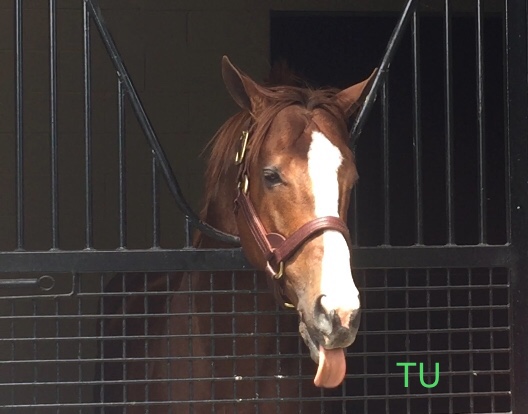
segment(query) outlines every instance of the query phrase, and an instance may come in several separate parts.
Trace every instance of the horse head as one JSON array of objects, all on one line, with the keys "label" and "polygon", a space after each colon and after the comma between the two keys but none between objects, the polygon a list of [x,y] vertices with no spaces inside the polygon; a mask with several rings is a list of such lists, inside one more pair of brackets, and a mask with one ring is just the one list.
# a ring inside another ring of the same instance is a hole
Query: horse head
[{"label": "horse head", "polygon": [[361,105],[374,77],[342,90],[325,89],[318,90],[288,86],[267,87],[259,84],[234,66],[224,57],[222,67],[224,81],[231,96],[247,115],[243,124],[243,133],[236,154],[237,174],[235,208],[236,222],[243,250],[249,261],[258,269],[265,271],[280,303],[296,309],[300,317],[299,330],[318,368],[314,383],[321,387],[335,387],[343,381],[346,369],[344,349],[354,342],[360,324],[360,306],[359,293],[352,276],[350,240],[346,224],[350,193],[358,178],[354,155],[348,146],[347,121]]}]

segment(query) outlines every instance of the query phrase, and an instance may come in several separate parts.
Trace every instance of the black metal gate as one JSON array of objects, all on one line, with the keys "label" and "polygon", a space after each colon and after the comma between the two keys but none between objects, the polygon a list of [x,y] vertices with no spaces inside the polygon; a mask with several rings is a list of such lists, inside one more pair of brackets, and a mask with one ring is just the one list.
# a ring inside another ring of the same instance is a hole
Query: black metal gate
[{"label": "black metal gate", "polygon": [[[363,312],[360,335],[349,351],[347,380],[339,389],[320,393],[320,412],[421,413],[525,413],[528,409],[528,359],[523,352],[528,346],[525,323],[528,319],[528,214],[528,119],[527,2],[507,0],[491,14],[499,23],[497,55],[489,55],[485,4],[478,0],[459,25],[450,0],[438,6],[409,1],[398,23],[381,67],[379,102],[367,105],[354,128],[357,133],[370,108],[380,123],[368,121],[363,132],[377,148],[358,142],[358,159],[362,182],[356,191],[350,221],[356,238],[355,277],[361,288]],[[219,384],[227,378],[205,378],[195,378],[191,367],[183,378],[129,378],[124,367],[117,377],[105,377],[104,361],[123,367],[124,357],[148,363],[149,326],[144,323],[142,332],[127,332],[127,319],[158,313],[157,304],[169,303],[170,276],[158,291],[128,291],[128,272],[160,272],[193,270],[233,272],[250,269],[239,249],[165,249],[160,246],[160,194],[165,191],[172,196],[193,226],[231,242],[236,241],[199,222],[185,200],[95,1],[83,0],[84,37],[82,162],[75,167],[82,180],[83,243],[76,250],[61,250],[60,213],[66,203],[60,184],[58,102],[56,0],[49,0],[49,207],[49,246],[35,248],[27,243],[26,209],[32,198],[25,189],[27,111],[24,104],[23,0],[15,0],[14,113],[13,160],[6,162],[12,182],[0,191],[14,195],[5,205],[16,213],[14,237],[0,253],[0,356],[0,406],[11,412],[123,412],[135,407],[167,406],[167,412],[178,412],[178,401],[149,399],[154,388],[169,382],[180,383],[192,392],[194,383],[207,379]],[[117,73],[116,88],[118,126],[116,143],[116,246],[99,248],[94,241],[93,181],[94,169],[92,130],[95,101],[92,93],[90,60],[94,28],[98,31]],[[150,146],[145,147],[149,172],[151,244],[145,249],[127,247],[127,114],[132,110]],[[299,340],[299,355],[279,354],[280,338],[299,334],[279,332],[279,319],[292,316],[276,310],[277,354],[273,360],[280,374],[281,364],[296,363],[299,367],[298,377],[277,378],[277,403],[284,400],[280,394],[281,381],[309,382],[312,374],[302,371],[300,361],[309,357]],[[473,55],[473,97],[461,96],[455,61],[464,55]],[[260,291],[255,273],[251,289],[213,292],[214,276],[211,272],[211,295],[252,295],[256,305],[246,315],[256,321],[260,314],[256,306]],[[118,304],[134,294],[143,300],[141,312],[127,316],[105,306],[106,298]],[[108,354],[108,340],[126,346],[127,341],[144,341],[143,355]],[[457,50],[456,30],[470,21],[474,30],[474,50]],[[388,70],[401,39],[408,44],[408,78],[398,76],[396,60]],[[437,33],[438,61],[425,53],[421,34],[425,29]],[[245,335],[254,339],[260,334],[237,332],[234,323],[231,331],[210,335],[213,344]],[[254,385],[256,413],[260,377],[246,378],[233,372],[234,383]],[[428,78],[427,66],[441,64],[443,79]],[[141,399],[126,393],[126,384],[138,384],[144,391]],[[500,73],[487,72],[489,59],[502,61]],[[195,291],[177,292],[175,299],[191,301]],[[409,119],[394,119],[400,113],[393,103],[406,109]],[[104,336],[111,324],[121,329],[120,335]],[[474,123],[465,137],[460,134],[459,124]],[[407,107],[395,100],[395,93],[406,93]],[[121,390],[119,401],[106,398],[116,387]],[[232,317],[211,307],[211,317]],[[114,278],[112,290],[105,287],[116,271],[124,274]],[[233,413],[240,401],[233,386]],[[134,275],[146,287],[149,275]],[[466,105],[475,107],[469,115],[458,109]],[[297,400],[303,401],[303,389],[300,385]],[[434,385],[436,363],[440,379]],[[159,335],[174,338],[169,330]]]}]

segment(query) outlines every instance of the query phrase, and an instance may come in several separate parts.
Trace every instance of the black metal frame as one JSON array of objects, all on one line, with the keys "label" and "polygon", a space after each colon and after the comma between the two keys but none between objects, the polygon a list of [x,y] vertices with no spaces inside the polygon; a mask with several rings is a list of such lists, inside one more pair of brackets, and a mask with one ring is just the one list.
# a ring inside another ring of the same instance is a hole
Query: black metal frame
[{"label": "black metal frame", "polygon": [[[52,249],[48,251],[25,251],[24,235],[23,116],[22,0],[15,0],[16,42],[16,127],[17,251],[0,252],[0,272],[69,273],[196,270],[246,270],[251,269],[240,249],[197,249],[167,250],[159,247],[159,208],[157,204],[158,172],[162,173],[176,203],[185,214],[192,226],[217,239],[234,245],[238,245],[238,238],[223,233],[202,222],[186,201],[105,23],[96,0],[84,0],[85,172],[85,208],[86,226],[85,251],[61,251],[58,236],[58,204],[56,108],[57,96],[55,0],[50,0],[50,69],[51,101],[52,225]],[[525,135],[528,130],[528,83],[527,2],[520,0],[506,0],[505,28],[506,36],[505,62],[506,66],[506,127],[509,180],[507,184],[507,243],[503,245],[486,245],[485,174],[482,167],[485,154],[484,137],[483,63],[481,36],[482,25],[481,2],[477,5],[477,35],[479,142],[480,173],[479,216],[480,225],[479,245],[458,247],[454,241],[452,187],[452,157],[453,147],[451,106],[452,102],[451,66],[450,1],[445,1],[445,20],[446,132],[446,172],[448,232],[446,246],[424,246],[421,224],[421,157],[419,123],[419,67],[417,1],[409,0],[391,39],[367,101],[354,125],[351,135],[354,139],[361,133],[362,125],[387,74],[392,57],[407,26],[411,25],[414,53],[414,107],[416,210],[416,245],[407,247],[391,246],[387,235],[384,246],[377,247],[357,247],[354,253],[355,267],[372,269],[403,268],[507,268],[510,272],[511,397],[513,414],[528,412],[528,357],[523,350],[528,349],[528,339],[524,327],[528,317],[528,213],[528,148]],[[90,19],[94,21],[118,75],[120,162],[120,246],[117,250],[103,251],[93,249],[91,174],[91,164]],[[126,247],[126,209],[124,141],[124,97],[129,100],[153,152],[153,249],[129,251]],[[42,282],[40,276],[33,279],[0,279],[0,288],[40,286]],[[388,203],[388,174],[387,170],[385,227],[389,226]],[[382,89],[382,100],[384,105],[388,102],[387,91]]]}]

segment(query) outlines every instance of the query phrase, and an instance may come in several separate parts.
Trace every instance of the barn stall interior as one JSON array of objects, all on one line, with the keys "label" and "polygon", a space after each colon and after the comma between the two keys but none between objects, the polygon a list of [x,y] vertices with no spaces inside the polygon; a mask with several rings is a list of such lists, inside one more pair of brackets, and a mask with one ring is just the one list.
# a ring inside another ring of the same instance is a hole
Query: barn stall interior
[{"label": "barn stall interior", "polygon": [[[279,1],[116,1],[12,1],[0,3],[0,274],[0,407],[15,413],[253,412],[398,413],[522,413],[528,411],[528,360],[521,350],[528,345],[522,323],[528,319],[528,252],[527,123],[527,6],[525,1],[384,1],[358,2],[297,0]],[[272,63],[284,60],[313,85],[342,88],[366,78],[381,61],[394,28],[399,25],[403,10],[410,10],[393,57],[355,149],[360,179],[353,194],[348,221],[354,244],[354,277],[361,293],[362,315],[359,335],[347,354],[347,379],[335,390],[316,389],[312,383],[316,367],[298,333],[290,328],[297,315],[289,309],[261,310],[271,296],[259,273],[253,273],[238,248],[191,249],[189,224],[178,205],[179,190],[195,212],[200,208],[204,162],[200,152],[219,126],[238,109],[221,83],[220,60],[224,54],[256,79],[265,79]],[[174,292],[174,271],[209,271],[209,288],[198,292],[190,285]],[[210,319],[210,333],[185,335],[180,330],[191,332],[193,315]],[[263,339],[275,341],[273,352],[258,350]],[[262,374],[264,364],[274,364],[277,373],[270,377]],[[164,342],[165,355],[153,354],[153,344]],[[205,342],[210,354],[200,354],[194,345]],[[251,305],[242,312],[232,313],[239,301]],[[411,363],[406,384],[403,363]],[[233,375],[220,375],[228,366]],[[247,273],[240,285],[239,271]]]}]

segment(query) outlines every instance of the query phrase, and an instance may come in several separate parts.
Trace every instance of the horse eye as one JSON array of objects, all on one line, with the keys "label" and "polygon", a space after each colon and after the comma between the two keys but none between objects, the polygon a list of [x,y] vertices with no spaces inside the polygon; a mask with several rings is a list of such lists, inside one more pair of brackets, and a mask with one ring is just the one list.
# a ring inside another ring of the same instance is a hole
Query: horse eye
[{"label": "horse eye", "polygon": [[263,173],[265,182],[268,187],[272,187],[280,184],[283,182],[280,175],[277,171],[270,169],[264,169]]}]

